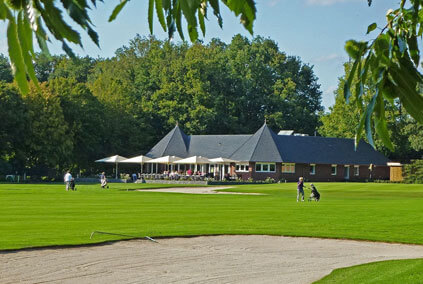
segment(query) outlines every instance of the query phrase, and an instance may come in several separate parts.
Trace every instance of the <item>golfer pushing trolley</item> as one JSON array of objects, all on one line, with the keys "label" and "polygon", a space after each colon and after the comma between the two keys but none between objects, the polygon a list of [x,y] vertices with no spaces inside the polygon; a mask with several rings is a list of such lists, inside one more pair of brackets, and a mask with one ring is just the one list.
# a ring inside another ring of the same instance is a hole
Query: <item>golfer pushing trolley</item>
[{"label": "golfer pushing trolley", "polygon": [[317,190],[315,186],[312,183],[310,184],[311,188],[311,193],[309,198],[308,199],[309,202],[314,200],[315,201],[319,201],[320,199],[320,194]]},{"label": "golfer pushing trolley", "polygon": [[[301,196],[301,201],[304,201],[304,187],[305,189],[304,181],[303,177],[300,177],[298,182],[297,185],[297,202],[299,202]],[[311,193],[309,199],[308,197],[308,201],[319,201],[320,199],[320,193],[318,192],[316,187],[311,182],[310,187]]]},{"label": "golfer pushing trolley", "polygon": [[300,196],[301,194],[302,196],[301,200],[303,203],[304,199],[304,182],[303,177],[300,177],[298,182],[297,185],[297,202],[299,202]]}]

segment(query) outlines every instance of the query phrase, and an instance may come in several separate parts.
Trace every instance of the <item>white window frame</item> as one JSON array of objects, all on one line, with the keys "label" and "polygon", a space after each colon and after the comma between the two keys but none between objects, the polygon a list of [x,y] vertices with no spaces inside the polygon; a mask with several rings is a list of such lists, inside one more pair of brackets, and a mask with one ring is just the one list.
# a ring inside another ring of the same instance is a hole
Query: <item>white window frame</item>
[{"label": "white window frame", "polygon": [[[331,167],[331,175],[336,176],[337,174],[337,164],[332,164]],[[335,171],[333,174],[332,170],[335,166]]]},{"label": "white window frame", "polygon": [[354,165],[354,176],[359,176],[360,170],[359,171],[360,167],[359,165]]},{"label": "white window frame", "polygon": [[[281,169],[282,173],[295,173],[295,163],[282,163],[282,167]],[[283,171],[285,170],[283,169],[289,169],[287,170]]]},{"label": "white window frame", "polygon": [[238,172],[249,172],[249,164],[247,163],[237,163],[235,167],[235,171]]},{"label": "white window frame", "polygon": [[[276,172],[276,163],[256,163],[255,167],[255,171],[258,172],[265,172],[263,173],[270,172]],[[263,170],[264,167],[262,166],[267,165],[268,170]],[[270,170],[270,166],[273,165],[275,170]],[[260,170],[257,170],[257,166],[260,166]]]},{"label": "white window frame", "polygon": [[310,171],[310,175],[315,175],[316,173],[316,164],[310,164],[310,167],[312,167],[313,171]]}]

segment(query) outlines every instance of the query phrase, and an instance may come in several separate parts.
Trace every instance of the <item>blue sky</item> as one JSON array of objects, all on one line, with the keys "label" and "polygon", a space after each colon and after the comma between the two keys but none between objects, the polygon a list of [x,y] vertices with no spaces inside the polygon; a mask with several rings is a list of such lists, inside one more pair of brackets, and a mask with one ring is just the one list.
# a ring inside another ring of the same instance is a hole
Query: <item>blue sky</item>
[{"label": "blue sky", "polygon": [[[344,42],[349,39],[366,39],[367,26],[375,21],[380,26],[385,24],[385,14],[388,9],[398,7],[399,0],[374,0],[371,7],[367,7],[367,0],[263,0],[257,1],[257,19],[254,25],[254,34],[270,38],[276,41],[280,49],[290,55],[299,56],[303,62],[313,65],[323,92],[323,105],[327,108],[335,102],[333,92],[337,85],[338,77],[343,75],[343,63],[349,59],[344,50]],[[99,3],[97,9],[93,9],[90,14],[100,38],[101,49],[94,45],[82,31],[84,49],[75,48],[75,52],[82,56],[87,55],[94,57],[112,57],[116,49],[127,44],[136,34],[145,35],[149,34],[146,12],[148,1],[135,0],[128,3],[116,20],[111,23],[107,22],[108,18],[118,1],[106,0],[105,4]],[[209,20],[206,24],[206,37],[202,39],[207,42],[214,37],[218,37],[228,43],[237,32],[250,38],[250,34],[239,24],[239,20],[226,9],[223,9],[223,31],[218,25],[213,15],[209,11]],[[7,54],[7,48],[5,34],[5,25],[2,21],[0,35],[0,52]],[[155,20],[154,27],[154,34],[161,39],[166,39],[166,34]],[[62,53],[60,44],[53,40],[49,46],[52,53]],[[378,33],[376,29],[367,39],[373,38]],[[180,37],[175,37],[175,41],[179,41]]]}]

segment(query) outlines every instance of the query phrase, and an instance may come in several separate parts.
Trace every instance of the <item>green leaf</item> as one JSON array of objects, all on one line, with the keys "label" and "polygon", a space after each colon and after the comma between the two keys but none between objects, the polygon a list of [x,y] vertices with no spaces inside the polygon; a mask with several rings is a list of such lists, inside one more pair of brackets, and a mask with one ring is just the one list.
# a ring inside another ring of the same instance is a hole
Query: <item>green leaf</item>
[{"label": "green leaf", "polygon": [[164,10],[166,11],[170,11],[171,9],[171,0],[163,0],[162,5]]},{"label": "green leaf", "polygon": [[349,99],[351,96],[351,92],[350,87],[352,83],[353,79],[355,75],[358,64],[360,61],[360,59],[359,59],[355,61],[349,75],[347,80],[344,85],[344,97],[347,103],[349,103]]},{"label": "green leaf", "polygon": [[181,19],[182,15],[181,14],[181,10],[179,6],[179,2],[180,3],[178,0],[176,7],[175,5],[175,21],[178,32],[178,33],[183,41],[184,40],[184,36],[182,27],[181,23]]},{"label": "green leaf", "polygon": [[38,88],[38,81],[35,72],[32,60],[32,56],[36,56],[33,51],[32,40],[32,32],[29,25],[29,21],[24,16],[23,10],[18,13],[18,23],[17,28],[18,38],[20,43],[25,66],[26,66],[26,71],[30,78]]},{"label": "green leaf", "polygon": [[26,76],[25,65],[20,43],[18,38],[17,27],[15,19],[12,15],[9,15],[8,18],[9,21],[7,29],[7,35],[8,45],[9,57],[11,61],[12,69],[17,83],[20,89],[23,94],[28,94],[29,90],[28,82]]},{"label": "green leaf", "polygon": [[374,49],[377,60],[378,65],[390,66],[391,62],[390,57],[391,44],[390,46],[390,38],[388,35],[384,34],[385,35],[380,35],[375,41],[373,47],[374,45]]},{"label": "green leaf", "polygon": [[394,148],[390,138],[386,120],[385,115],[385,107],[383,99],[383,97],[379,95],[377,98],[375,108],[375,129],[378,136],[382,141],[385,146],[392,151],[394,151]]},{"label": "green leaf", "polygon": [[123,8],[127,3],[128,2],[130,1],[128,0],[122,0],[121,3],[116,6],[113,11],[108,20],[110,22],[111,22],[116,19],[117,15],[120,13]]},{"label": "green leaf", "polygon": [[89,26],[87,28],[87,32],[93,42],[99,47],[100,47],[98,34]]},{"label": "green leaf", "polygon": [[196,26],[188,25],[188,31],[190,38],[191,41],[193,42],[197,40],[198,38],[198,33],[197,28]]},{"label": "green leaf", "polygon": [[251,0],[225,0],[227,1],[223,1],[223,2],[236,16],[241,15],[241,22],[246,29],[251,33],[249,34],[253,34],[253,23],[255,19],[256,15],[255,1]]},{"label": "green leaf", "polygon": [[198,16],[200,27],[204,38],[205,34],[205,30],[206,32],[205,25],[204,16],[201,11],[199,8],[198,12]]},{"label": "green leaf", "polygon": [[[187,21],[188,25],[188,29],[192,28],[197,26],[196,15],[195,17],[196,10],[198,7],[198,6],[194,8],[193,9],[191,1],[179,1],[181,9]],[[197,40],[195,39],[197,38],[193,39],[190,40],[194,41]]]},{"label": "green leaf", "polygon": [[348,40],[345,45],[345,49],[350,57],[354,60],[358,60],[363,54],[366,50],[368,42],[360,42],[353,40]]},{"label": "green leaf", "polygon": [[368,26],[367,30],[367,34],[368,34],[377,28],[377,24],[376,23],[372,23],[372,24]]},{"label": "green leaf", "polygon": [[407,37],[407,42],[410,55],[416,67],[417,66],[419,65],[420,57],[420,52],[418,47],[417,36],[414,36],[414,35],[408,38]]},{"label": "green leaf", "polygon": [[391,75],[388,75],[388,79],[384,81],[384,83],[380,90],[385,98],[392,103],[393,103],[393,100],[397,98],[399,95],[400,94],[396,93],[395,86],[390,79]]},{"label": "green leaf", "polygon": [[5,5],[3,1],[0,1],[0,20],[5,20],[7,16],[8,12],[9,14],[10,12],[9,8]]},{"label": "green leaf", "polygon": [[164,31],[167,31],[165,19],[163,11],[162,0],[155,0],[156,12],[157,15],[160,23]]},{"label": "green leaf", "polygon": [[149,28],[151,35],[153,32],[153,20],[154,6],[155,0],[149,0],[148,13],[148,18]]},{"label": "green leaf", "polygon": [[405,52],[406,48],[406,42],[403,38],[402,36],[398,36],[397,38],[398,42],[398,46],[401,53],[403,54]]},{"label": "green leaf", "polygon": [[70,58],[75,59],[76,57],[71,48],[67,45],[65,41],[63,41],[62,44],[62,48]]},{"label": "green leaf", "polygon": [[357,127],[355,138],[355,150],[357,150],[359,143],[361,139],[361,136],[363,132],[365,123],[366,114],[364,111],[361,115],[359,125]]},{"label": "green leaf", "polygon": [[24,35],[26,43],[28,47],[30,53],[32,57],[35,57],[35,55],[33,47],[33,33],[31,29],[31,26],[30,21],[26,12],[23,12],[22,18],[22,31]]},{"label": "green leaf", "polygon": [[58,8],[53,5],[53,1],[45,1],[44,6],[45,10],[41,9],[40,11],[49,29],[55,36],[60,42],[64,38],[76,44],[80,44],[81,46],[81,41],[79,33],[74,30],[68,25],[64,21],[61,12]]},{"label": "green leaf", "polygon": [[395,66],[390,69],[393,78],[398,85],[399,86],[395,86],[395,93],[397,93],[399,97],[401,102],[409,114],[420,123],[423,123],[423,97],[417,91],[417,83],[421,84],[421,81],[417,81],[415,76],[409,74],[414,72],[408,68],[399,68]]},{"label": "green leaf", "polygon": [[217,17],[219,26],[222,28],[223,26],[223,21],[222,17],[220,13],[219,0],[209,0],[209,2],[213,10],[214,15]]},{"label": "green leaf", "polygon": [[40,18],[36,19],[37,25],[37,29],[35,33],[35,35],[37,39],[38,44],[43,54],[49,58],[50,58],[50,55],[47,44],[47,39],[48,39],[43,27],[40,19],[38,19]]},{"label": "green leaf", "polygon": [[371,119],[374,109],[377,98],[379,94],[379,91],[376,87],[376,92],[373,96],[365,111],[365,130],[367,139],[370,145],[371,145],[374,147],[375,147],[372,133],[371,122],[372,121]]}]

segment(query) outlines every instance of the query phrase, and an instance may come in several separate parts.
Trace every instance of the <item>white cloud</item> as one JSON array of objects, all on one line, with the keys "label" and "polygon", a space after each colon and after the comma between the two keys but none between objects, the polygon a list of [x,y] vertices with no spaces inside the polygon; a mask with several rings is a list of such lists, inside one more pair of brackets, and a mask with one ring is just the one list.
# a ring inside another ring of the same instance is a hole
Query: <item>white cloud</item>
[{"label": "white cloud", "polygon": [[317,5],[324,6],[333,5],[338,3],[353,2],[364,1],[362,0],[306,0],[306,4],[309,5]]},{"label": "white cloud", "polygon": [[341,55],[334,53],[331,54],[322,56],[321,56],[317,58],[315,58],[315,61],[318,62],[324,62],[336,60],[339,60],[343,58]]},{"label": "white cloud", "polygon": [[279,2],[280,4],[281,0],[269,0],[271,1],[267,1],[267,6],[271,7],[275,7]]}]

